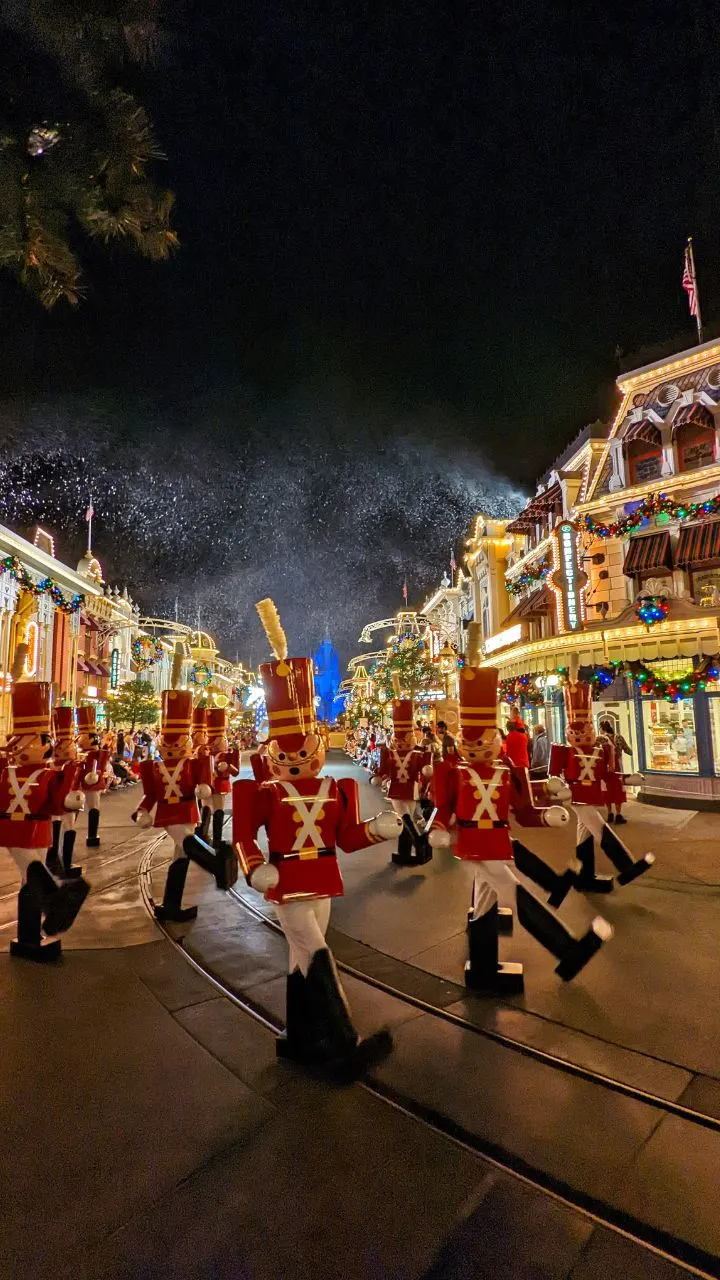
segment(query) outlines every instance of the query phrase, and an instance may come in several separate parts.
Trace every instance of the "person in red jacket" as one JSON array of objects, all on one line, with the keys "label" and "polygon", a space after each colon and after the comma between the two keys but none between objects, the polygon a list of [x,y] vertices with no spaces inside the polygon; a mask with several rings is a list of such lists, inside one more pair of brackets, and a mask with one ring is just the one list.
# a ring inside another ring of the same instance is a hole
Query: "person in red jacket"
[{"label": "person in red jacket", "polygon": [[[499,736],[496,724],[498,671],[466,665],[459,673],[461,741],[459,747],[463,760],[447,772],[442,788],[437,791],[438,810],[429,842],[435,847],[449,847],[454,839],[454,857],[478,863],[514,860],[520,870],[539,859],[509,835],[510,811],[521,826],[562,826],[569,820],[563,807],[537,808],[533,803],[528,771],[499,763]],[[479,870],[475,872],[469,931],[469,957],[465,972],[466,983],[473,988],[490,992],[523,990],[522,965],[498,962],[498,894]],[[612,933],[611,925],[597,916],[584,936],[577,938],[550,909],[538,900],[522,885],[517,883],[516,900],[519,922],[560,961],[555,972],[566,981],[575,976]]]},{"label": "person in red jacket", "polygon": [[13,727],[4,766],[0,774],[0,846],[6,847],[22,878],[18,899],[17,939],[10,944],[11,955],[42,962],[57,958],[62,947],[56,936],[71,927],[91,887],[80,877],[59,886],[43,861],[51,843],[52,815],[59,811],[73,811],[82,807],[83,794],[74,788],[75,766],[59,769],[52,764],[53,749],[50,728],[50,685],[43,682],[21,682],[11,687]]},{"label": "person in red jacket", "polygon": [[[78,878],[82,873],[82,868],[73,865],[73,855],[76,836],[78,809],[68,810],[59,798],[52,818],[52,843],[46,854],[46,864],[54,876],[67,879]],[[53,720],[55,739],[53,762],[56,768],[69,772],[71,780],[70,789],[76,792],[79,788],[80,769],[79,756],[76,744],[73,707],[61,706],[54,709]],[[62,837],[62,850],[59,845]]]},{"label": "person in red jacket", "polygon": [[[395,812],[402,821],[406,814],[413,824],[421,790],[432,774],[431,756],[416,745],[413,723],[413,704],[411,699],[395,699],[392,705],[393,727],[394,731],[391,743],[381,749],[378,770],[371,780],[371,785],[387,784],[387,795]],[[392,855],[392,863],[404,866],[414,866],[428,859],[418,854],[411,830],[404,822],[400,830],[397,850]]]},{"label": "person in red jacket", "polygon": [[[400,822],[394,813],[384,812],[369,821],[360,821],[357,782],[320,775],[325,758],[324,744],[316,730],[312,660],[305,658],[288,658],[286,638],[273,603],[265,599],[257,607],[275,657],[260,667],[269,718],[269,736],[265,753],[269,781],[239,780],[233,784],[233,841],[242,870],[249,884],[272,902],[288,943],[286,1036],[276,1044],[279,1056],[351,1076],[391,1048],[389,1033],[381,1032],[361,1042],[352,1022],[333,958],[325,940],[332,898],[344,894],[337,854],[338,848],[350,853],[396,835]],[[266,831],[270,857],[266,861],[256,839],[262,827]]]},{"label": "person in red jacket", "polygon": [[[564,693],[567,722],[567,744],[552,744],[547,789],[550,794],[557,794],[563,786],[568,786],[577,822],[576,849],[576,872],[566,883],[582,893],[608,892],[614,888],[614,877],[595,874],[595,840],[617,870],[617,883],[624,886],[646,872],[655,861],[651,852],[636,860],[612,827],[605,822],[598,810],[609,802],[608,784],[614,789],[622,779],[613,776],[614,758],[611,743],[595,734],[592,716],[592,688],[589,682],[578,679],[577,662],[571,666]],[[643,781],[639,775],[628,775],[624,780],[633,784]]]},{"label": "person in red jacket", "polygon": [[192,708],[192,692],[171,689],[162,692],[160,758],[142,761],[141,776],[144,795],[137,811],[132,816],[139,826],[165,829],[174,843],[174,858],[168,871],[162,904],[155,904],[154,911],[158,920],[180,923],[195,919],[198,907],[182,908],[182,899],[190,859],[214,876],[219,889],[228,889],[237,877],[237,862],[231,850],[220,850],[217,854],[202,840],[193,836],[198,820],[198,798],[203,804],[211,797],[208,757],[193,757],[190,736]]},{"label": "person in red jacket", "polygon": [[521,769],[529,769],[530,762],[527,730],[523,721],[517,716],[508,722],[506,736],[504,740],[505,754],[509,763]]},{"label": "person in red jacket", "polygon": [[100,795],[106,791],[111,773],[110,752],[100,747],[100,741],[96,726],[96,708],[92,706],[82,706],[77,709],[78,735],[78,746],[82,754],[79,775],[79,785],[85,797],[85,804],[88,814],[88,833],[85,847],[97,849],[100,845],[99,833],[100,819]]},{"label": "person in red jacket", "polygon": [[239,753],[237,748],[230,749],[227,736],[227,714],[224,709],[212,708],[207,712],[208,743],[211,765],[211,788],[210,807],[212,811],[212,843],[216,850],[220,848],[222,841],[225,800],[231,793],[231,781],[238,776],[240,769]]}]

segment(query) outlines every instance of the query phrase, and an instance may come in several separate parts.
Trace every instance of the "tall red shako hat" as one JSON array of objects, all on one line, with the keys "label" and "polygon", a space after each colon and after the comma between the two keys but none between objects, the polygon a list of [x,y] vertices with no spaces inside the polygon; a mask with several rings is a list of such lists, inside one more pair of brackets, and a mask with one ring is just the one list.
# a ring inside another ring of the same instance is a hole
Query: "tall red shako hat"
[{"label": "tall red shako hat", "polygon": [[192,717],[192,706],[193,696],[191,691],[185,690],[170,689],[162,691],[161,700],[161,736],[164,744],[170,746],[175,745],[183,739],[189,739]]},{"label": "tall red shako hat", "polygon": [[51,685],[47,682],[21,682],[12,686],[11,696],[12,706],[12,737],[17,738],[24,736],[45,734],[49,736],[51,732]]},{"label": "tall red shako hat", "polygon": [[192,741],[195,746],[201,745],[206,741],[207,733],[207,717],[208,713],[206,707],[195,705],[192,710]]},{"label": "tall red shako hat", "polygon": [[466,665],[459,672],[459,717],[462,742],[468,745],[474,745],[488,740],[497,735],[497,698],[498,670],[493,668],[483,668]]},{"label": "tall red shako hat", "polygon": [[301,750],[307,736],[316,733],[314,674],[313,661],[308,658],[287,658],[287,640],[273,600],[265,599],[257,603],[256,607],[276,661],[261,664],[259,670],[264,689],[269,725],[269,738],[284,750],[292,752]]},{"label": "tall red shako hat", "polygon": [[393,728],[394,736],[399,739],[413,733],[414,722],[413,717],[413,703],[411,699],[400,699],[398,698],[393,701],[392,706]]},{"label": "tall red shako hat", "polygon": [[55,760],[67,760],[76,758],[74,714],[73,708],[68,706],[58,706],[53,713],[53,723],[55,743]]},{"label": "tall red shako hat", "polygon": [[568,673],[568,680],[563,689],[568,728],[576,731],[585,729],[592,720],[592,687],[589,682],[577,680],[578,662],[574,654]]},{"label": "tall red shako hat", "polygon": [[207,726],[210,737],[222,735],[226,730],[227,726],[227,712],[225,708],[210,708],[207,712]]},{"label": "tall red shako hat", "polygon": [[92,734],[96,733],[96,709],[94,705],[82,706],[77,708],[77,719],[78,733],[83,734]]}]

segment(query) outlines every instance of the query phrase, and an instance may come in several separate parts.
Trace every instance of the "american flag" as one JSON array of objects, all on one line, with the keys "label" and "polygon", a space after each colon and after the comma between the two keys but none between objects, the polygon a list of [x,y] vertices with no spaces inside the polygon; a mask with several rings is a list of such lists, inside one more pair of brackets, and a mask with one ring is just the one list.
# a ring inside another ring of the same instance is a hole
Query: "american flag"
[{"label": "american flag", "polygon": [[452,574],[454,575],[457,569],[457,565],[456,561],[453,547],[451,547],[450,554],[450,566]]},{"label": "american flag", "polygon": [[688,299],[690,314],[694,317],[698,317],[698,298],[694,259],[691,242],[686,245],[684,253],[684,268],[682,280],[682,285],[688,295]]},{"label": "american flag", "polygon": [[85,514],[85,518],[86,522],[90,522],[94,515],[94,509],[92,504],[92,500],[91,498],[88,507]]},{"label": "american flag", "polygon": [[402,593],[405,604],[407,605],[408,601],[408,592],[407,579],[405,578],[403,584]]}]

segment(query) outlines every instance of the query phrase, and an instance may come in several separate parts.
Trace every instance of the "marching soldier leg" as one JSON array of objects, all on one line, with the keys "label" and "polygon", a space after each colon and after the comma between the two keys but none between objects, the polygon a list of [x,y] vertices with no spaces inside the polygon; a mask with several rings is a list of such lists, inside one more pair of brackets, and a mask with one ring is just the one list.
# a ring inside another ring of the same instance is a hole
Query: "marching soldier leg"
[{"label": "marching soldier leg", "polygon": [[86,793],[86,805],[88,812],[88,833],[86,841],[86,847],[91,848],[96,848],[100,847],[99,831],[100,815],[99,804],[100,804],[99,793],[90,791]]},{"label": "marching soldier leg", "polygon": [[[508,907],[502,907],[498,905],[497,914],[497,931],[499,935],[508,936],[512,935],[514,921],[512,908]],[[475,917],[476,884],[483,884],[474,877],[471,898],[471,905],[467,915],[468,928]]]},{"label": "marching soldier leg", "polygon": [[166,828],[175,845],[175,855],[168,870],[164,891],[162,904],[154,904],[154,916],[162,922],[184,923],[195,919],[197,915],[197,907],[182,908],[182,900],[189,863],[188,858],[183,847],[183,840],[193,832],[191,828],[183,826],[175,826]]},{"label": "marching soldier leg", "polygon": [[562,904],[571,888],[576,887],[581,868],[579,863],[574,862],[561,874],[557,873],[532,851],[526,848],[519,840],[512,839],[513,857],[517,869],[549,894],[549,902],[551,906],[558,907]]},{"label": "marching soldier leg", "polygon": [[595,917],[586,933],[580,937],[571,932],[549,907],[539,901],[523,886],[518,883],[516,891],[518,921],[541,945],[559,960],[555,973],[566,982],[577,975],[600,948],[613,934],[612,926],[601,917]]},{"label": "marching soldier leg", "polygon": [[468,940],[469,958],[465,966],[465,984],[472,989],[493,992],[517,993],[523,991],[523,970],[521,964],[500,962],[498,952],[498,897],[494,889],[476,871],[473,892],[473,907],[472,918],[468,924]]},{"label": "marching soldier leg", "polygon": [[63,833],[62,838],[62,878],[71,879],[80,877],[82,873],[82,868],[73,864],[73,856],[76,837],[75,820],[75,815],[68,815],[62,822]]},{"label": "marching soldier leg", "polygon": [[212,843],[215,848],[219,849],[222,842],[224,819],[224,797],[219,797],[219,806],[215,807],[212,816]]},{"label": "marching soldier leg", "polygon": [[[28,938],[34,941],[35,933],[31,907],[40,912],[42,930],[46,936],[52,937],[69,929],[80,910],[89,892],[90,885],[82,878],[59,886],[42,861],[44,850],[15,849],[8,850],[23,877],[23,888],[28,888],[28,893],[22,896],[23,924],[28,926]],[[25,954],[24,950],[16,948],[12,954],[21,955]],[[22,943],[22,938],[18,936],[18,943]]]},{"label": "marching soldier leg", "polygon": [[[617,835],[613,827],[609,826],[598,812],[589,805],[576,810],[578,818],[578,858],[580,858],[580,840],[588,848],[592,842],[594,867],[594,840],[599,840],[600,847],[618,872],[617,881],[620,886],[628,884],[650,869],[656,860],[654,854],[648,853],[635,860],[622,840]],[[612,888],[612,878],[604,877],[595,877],[595,881],[609,879]],[[597,889],[587,890],[585,892],[597,892]]]},{"label": "marching soldier leg", "polygon": [[45,863],[52,874],[58,876],[62,874],[62,866],[59,854],[62,825],[62,818],[53,818],[52,823],[52,843],[46,854]]},{"label": "marching soldier leg", "polygon": [[[396,865],[406,866],[415,865],[416,859],[412,835],[403,821],[403,828],[399,834],[397,851],[392,854],[391,861]],[[403,800],[391,799],[390,804],[401,819],[412,811],[414,804]]]},{"label": "marching soldier leg", "polygon": [[186,835],[182,843],[184,855],[215,878],[218,890],[226,891],[236,883],[239,872],[238,858],[231,846],[221,841],[218,848],[214,849],[196,834]]},{"label": "marching soldier leg", "polygon": [[17,922],[17,939],[10,942],[10,954],[15,957],[27,959],[42,963],[57,959],[61,953],[61,944],[59,940],[43,943],[42,932],[42,910],[36,891],[26,883],[26,869],[34,855],[33,851],[17,851],[12,851],[14,860],[21,872],[23,883],[18,895]]}]

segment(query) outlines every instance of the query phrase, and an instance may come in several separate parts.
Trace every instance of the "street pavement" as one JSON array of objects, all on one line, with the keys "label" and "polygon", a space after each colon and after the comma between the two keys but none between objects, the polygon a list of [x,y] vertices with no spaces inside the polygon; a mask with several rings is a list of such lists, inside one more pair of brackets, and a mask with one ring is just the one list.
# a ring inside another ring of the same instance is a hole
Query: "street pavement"
[{"label": "street pavement", "polygon": [[[680,1280],[676,1265],[639,1253],[637,1245],[520,1182],[358,1086],[336,1090],[275,1061],[273,1036],[193,970],[148,916],[138,887],[137,864],[158,836],[137,831],[127,819],[138,798],[135,791],[103,798],[102,849],[85,856],[83,816],[77,849],[94,889],[57,965],[38,968],[0,956],[4,1051],[0,1059],[0,1117],[4,1138],[0,1168],[0,1277],[78,1277],[299,1277],[423,1277],[551,1277]],[[421,873],[388,871],[389,845],[342,859],[348,897],[333,906],[333,946],[359,967],[385,966],[394,986],[410,979],[472,1011],[479,1024],[498,1027],[527,1043],[554,1044],[557,1052],[674,1099],[696,1096],[717,1116],[717,1017],[710,971],[712,915],[717,910],[715,816],[634,808],[626,833],[633,848],[654,848],[658,869],[603,910],[618,925],[613,947],[630,957],[626,976],[612,968],[587,984],[601,957],[590,964],[579,987],[558,985],[535,944],[527,943],[528,993],[514,1005],[466,997],[461,990],[468,869],[441,854]],[[564,1176],[593,1181],[596,1194],[621,1197],[682,1231],[688,1218],[699,1249],[716,1248],[712,1189],[718,1165],[714,1131],[677,1132],[679,1122],[617,1095],[609,1102],[532,1063],[528,1076],[500,1046],[490,1046],[447,1023],[442,1030],[403,1002],[348,978],[347,991],[360,1030],[391,1023],[397,1048],[378,1075],[389,1086],[410,1089],[425,1105],[449,1108],[470,1131],[481,1118],[491,1136],[501,1123],[505,1145]],[[200,917],[183,941],[203,964],[273,1014],[282,1012],[284,943],[193,869],[186,898],[200,902]],[[0,853],[0,939],[11,938],[15,869]],[[676,1025],[673,1054],[658,1062],[646,1045],[654,1023]],[[157,893],[170,850],[164,838],[153,850],[154,886]],[[696,980],[680,1008],[673,976],[677,967]],[[378,794],[363,787],[363,806],[377,808]],[[655,982],[638,995],[638,964],[642,979]],[[635,1030],[627,1002],[643,1015]],[[596,1170],[597,1144],[610,1148]],[[526,948],[519,931],[506,947]]]}]

